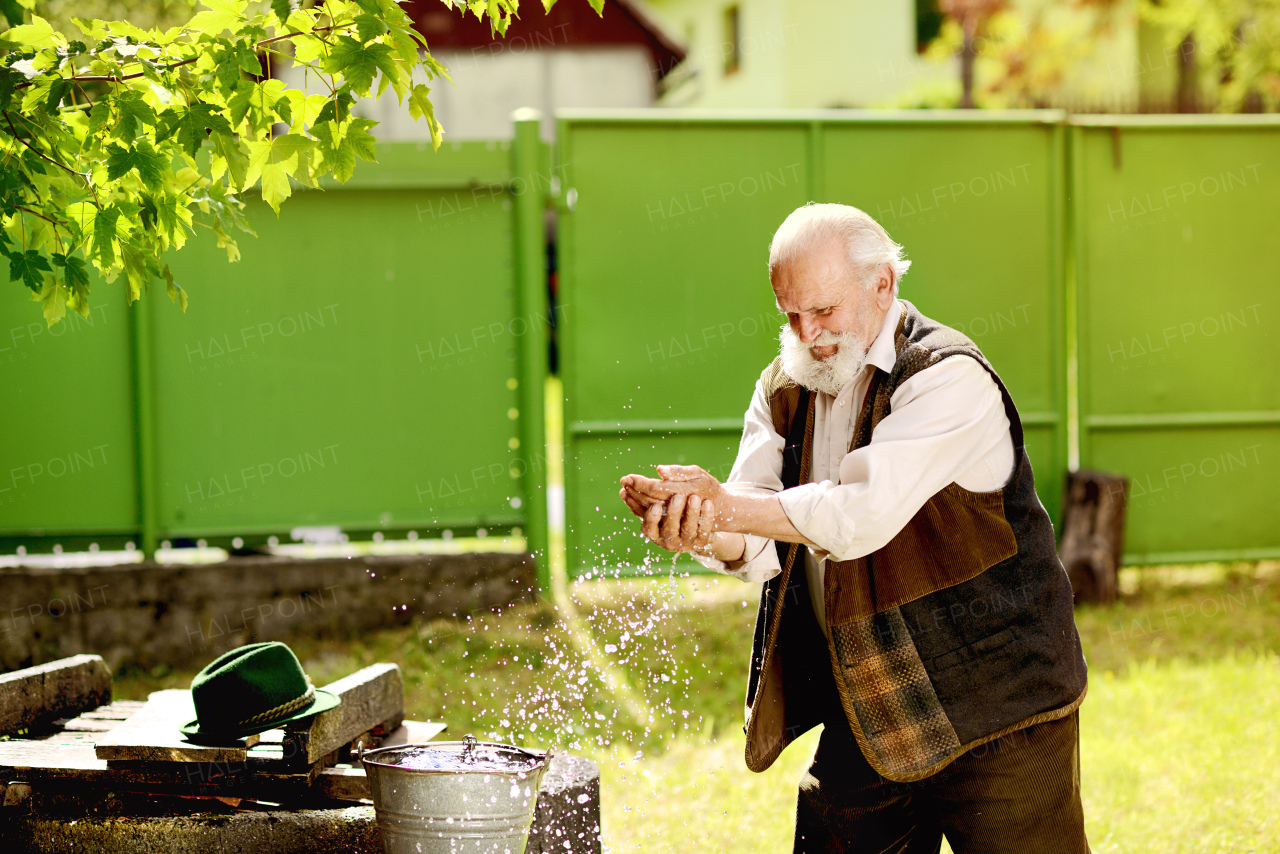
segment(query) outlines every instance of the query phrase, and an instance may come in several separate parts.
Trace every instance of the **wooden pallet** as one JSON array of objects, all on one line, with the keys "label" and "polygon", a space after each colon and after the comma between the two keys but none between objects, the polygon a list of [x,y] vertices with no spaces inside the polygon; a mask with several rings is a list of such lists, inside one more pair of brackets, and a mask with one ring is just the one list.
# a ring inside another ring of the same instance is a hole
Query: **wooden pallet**
[{"label": "wooden pallet", "polygon": [[369,798],[368,783],[357,761],[361,748],[429,740],[445,729],[441,723],[403,721],[403,685],[396,664],[374,664],[323,687],[343,700],[338,706],[305,721],[260,734],[228,746],[195,745],[182,738],[177,726],[194,717],[189,690],[155,691],[146,702],[110,700],[110,671],[98,656],[78,656],[0,677],[0,719],[9,737],[0,742],[0,804],[14,808],[28,807],[43,794],[61,801],[77,795],[90,800],[103,790],[183,797],[216,797],[228,803],[244,799],[281,803],[313,797],[346,799]]}]

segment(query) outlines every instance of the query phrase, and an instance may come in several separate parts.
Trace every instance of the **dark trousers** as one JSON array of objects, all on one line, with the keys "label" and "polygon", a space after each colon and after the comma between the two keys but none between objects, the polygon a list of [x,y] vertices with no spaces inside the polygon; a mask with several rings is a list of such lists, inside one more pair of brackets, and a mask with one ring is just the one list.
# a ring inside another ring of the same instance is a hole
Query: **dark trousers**
[{"label": "dark trousers", "polygon": [[840,719],[824,727],[812,765],[799,785],[794,853],[842,852],[853,854],[937,854],[944,835],[956,854],[1088,854],[1080,792],[1078,711],[1058,720],[1034,725],[972,749],[929,778],[914,783],[896,783],[883,778],[867,764],[846,722]]}]

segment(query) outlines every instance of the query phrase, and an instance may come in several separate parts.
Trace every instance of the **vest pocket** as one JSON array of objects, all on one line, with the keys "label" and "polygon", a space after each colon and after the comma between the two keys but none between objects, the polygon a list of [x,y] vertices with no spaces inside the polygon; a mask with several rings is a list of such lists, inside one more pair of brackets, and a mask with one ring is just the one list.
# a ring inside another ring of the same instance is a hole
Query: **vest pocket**
[{"label": "vest pocket", "polygon": [[929,661],[927,669],[933,673],[939,673],[952,667],[970,662],[994,653],[1017,639],[1011,628],[1007,628],[956,649],[935,657]]}]

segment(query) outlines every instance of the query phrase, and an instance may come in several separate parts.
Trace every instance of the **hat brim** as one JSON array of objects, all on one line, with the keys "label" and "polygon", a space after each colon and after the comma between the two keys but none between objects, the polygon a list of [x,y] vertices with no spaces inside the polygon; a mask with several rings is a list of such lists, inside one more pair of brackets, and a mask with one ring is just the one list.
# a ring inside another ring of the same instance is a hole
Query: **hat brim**
[{"label": "hat brim", "polygon": [[201,729],[197,718],[180,726],[179,729],[186,738],[195,743],[213,745],[226,745],[240,740],[248,736],[278,728],[288,723],[304,719],[336,707],[341,703],[341,698],[327,691],[317,689],[313,700],[309,705],[286,717],[264,724],[258,724],[236,730],[220,730],[213,732]]}]

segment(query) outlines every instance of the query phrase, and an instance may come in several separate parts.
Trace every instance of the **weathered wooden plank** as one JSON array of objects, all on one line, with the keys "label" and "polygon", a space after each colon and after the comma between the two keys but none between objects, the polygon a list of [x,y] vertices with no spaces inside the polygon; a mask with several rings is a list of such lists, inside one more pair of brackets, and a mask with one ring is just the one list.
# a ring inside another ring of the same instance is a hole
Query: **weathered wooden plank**
[{"label": "weathered wooden plank", "polygon": [[94,733],[73,730],[69,731],[64,730],[36,737],[45,744],[87,744],[92,745],[98,736]]},{"label": "weathered wooden plank", "polygon": [[70,717],[111,701],[111,671],[101,657],[96,655],[78,655],[45,664],[0,675],[0,734],[14,733],[23,728],[37,727],[60,718]]},{"label": "weathered wooden plank", "polygon": [[21,781],[14,781],[9,783],[4,787],[3,800],[3,807],[10,809],[25,806],[29,801],[32,790],[28,783]]},{"label": "weathered wooden plank", "polygon": [[21,778],[41,787],[86,783],[141,789],[165,787],[187,792],[210,789],[220,793],[250,773],[244,764],[151,762],[110,762],[97,758],[92,744],[51,743],[47,740],[39,741],[13,740],[0,743],[0,776],[9,775],[9,779]]},{"label": "weathered wooden plank", "polygon": [[50,743],[46,741],[16,740],[0,741],[0,769],[6,773],[18,771],[51,771],[74,772],[81,771],[92,772],[105,771],[107,767],[106,761],[97,759],[92,743],[74,744]]},{"label": "weathered wooden plank", "polygon": [[315,784],[315,791],[322,796],[336,799],[349,800],[371,799],[371,788],[367,777],[363,769],[347,766],[337,766],[324,769]]},{"label": "weathered wooden plank", "polygon": [[274,796],[282,798],[299,797],[306,794],[322,773],[325,765],[322,761],[317,761],[298,773],[283,773],[255,772],[244,781],[245,785],[236,791],[246,791],[256,797],[270,799]]},{"label": "weathered wooden plank", "polygon": [[403,718],[403,686],[398,665],[390,663],[377,663],[327,685],[322,689],[341,696],[342,702],[336,707],[311,718],[309,723],[285,726],[284,756],[300,764],[312,764],[377,726]]},{"label": "weathered wooden plank", "polygon": [[189,763],[245,763],[247,747],[258,742],[258,735],[250,736],[231,746],[198,745],[187,741],[179,729],[180,725],[196,717],[191,695],[188,690],[172,689],[152,693],[145,707],[97,740],[96,756],[101,759],[119,761],[174,762]]},{"label": "weathered wooden plank", "polygon": [[77,716],[77,719],[111,721],[118,721],[127,719],[145,706],[145,701],[116,700],[112,702],[84,712]]},{"label": "weathered wooden plank", "polygon": [[[341,765],[324,769],[315,784],[316,792],[330,798],[349,800],[371,799],[371,793],[366,773],[356,760],[351,765]],[[402,725],[381,739],[378,746],[383,747],[427,742],[446,729],[445,723],[404,720]]]},{"label": "weathered wooden plank", "polygon": [[103,733],[108,732],[120,725],[123,719],[109,720],[89,718],[79,716],[75,718],[56,720],[53,725],[63,731],[69,732],[92,733]]}]

